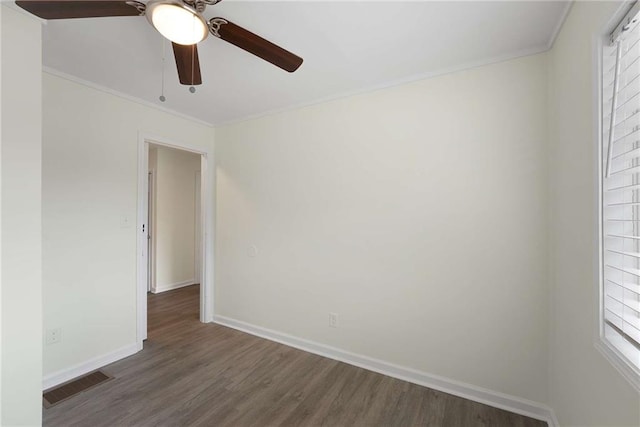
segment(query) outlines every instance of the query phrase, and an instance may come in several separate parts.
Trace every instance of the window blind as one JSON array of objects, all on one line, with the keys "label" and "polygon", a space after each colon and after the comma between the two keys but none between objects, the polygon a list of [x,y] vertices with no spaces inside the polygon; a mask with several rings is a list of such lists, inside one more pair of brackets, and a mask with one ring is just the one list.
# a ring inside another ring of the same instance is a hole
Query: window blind
[{"label": "window blind", "polygon": [[602,185],[603,277],[602,326],[604,338],[640,373],[640,27],[638,23],[640,15],[640,3],[636,3],[611,36],[611,44],[604,47],[602,65],[602,126],[603,172]]}]

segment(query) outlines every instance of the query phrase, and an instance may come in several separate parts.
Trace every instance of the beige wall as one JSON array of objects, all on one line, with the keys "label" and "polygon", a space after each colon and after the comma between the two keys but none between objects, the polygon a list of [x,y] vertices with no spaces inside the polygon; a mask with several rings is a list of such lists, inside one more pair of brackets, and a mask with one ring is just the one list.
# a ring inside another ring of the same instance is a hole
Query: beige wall
[{"label": "beige wall", "polygon": [[45,73],[43,77],[44,110],[43,136],[43,248],[44,328],[62,328],[62,342],[44,347],[44,371],[45,377],[97,358],[117,352],[136,344],[136,251],[137,155],[139,134],[150,135],[170,141],[190,143],[205,150],[213,146],[213,132],[211,128]]},{"label": "beige wall", "polygon": [[155,255],[155,282],[152,286],[154,292],[160,292],[191,284],[198,283],[195,276],[195,235],[196,175],[200,170],[200,155],[174,149],[158,147],[155,151],[155,225],[154,235]]},{"label": "beige wall", "polygon": [[[217,189],[216,314],[418,370],[540,402],[547,402],[548,330],[546,149],[547,119],[546,55],[536,55],[277,114],[216,129]],[[328,312],[339,313],[339,328],[328,327]],[[248,248],[257,245],[259,255],[250,258]]]},{"label": "beige wall", "polygon": [[596,349],[598,313],[597,240],[598,219],[597,214],[597,136],[594,125],[597,116],[595,44],[597,39],[611,29],[610,21],[620,4],[616,2],[575,2],[554,46],[549,55],[549,118],[550,140],[551,249],[549,258],[552,284],[552,298],[550,373],[551,405],[555,410],[561,425],[572,426],[640,426],[640,394],[632,388]]},{"label": "beige wall", "polygon": [[0,426],[37,425],[41,422],[42,338],[41,204],[42,102],[41,63],[41,23],[33,18],[2,5],[0,9],[0,61],[2,65],[0,77],[0,192],[2,196],[0,214],[0,266],[0,308],[1,340],[0,347],[2,355],[0,367]]}]

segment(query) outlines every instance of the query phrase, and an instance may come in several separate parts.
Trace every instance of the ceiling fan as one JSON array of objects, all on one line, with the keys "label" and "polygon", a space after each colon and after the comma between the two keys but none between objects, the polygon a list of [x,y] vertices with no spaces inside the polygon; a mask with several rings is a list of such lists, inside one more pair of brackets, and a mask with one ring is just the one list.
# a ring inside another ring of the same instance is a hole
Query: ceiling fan
[{"label": "ceiling fan", "polygon": [[215,5],[222,0],[149,0],[146,4],[140,1],[62,0],[17,0],[17,5],[32,14],[44,19],[58,19],[127,16],[145,16],[151,25],[166,38],[172,42],[180,83],[184,85],[200,85],[202,81],[198,56],[197,43],[205,39],[209,33],[265,60],[276,66],[289,72],[295,72],[303,62],[302,58],[237,25],[222,17],[215,17],[207,21],[202,14],[206,7]]}]

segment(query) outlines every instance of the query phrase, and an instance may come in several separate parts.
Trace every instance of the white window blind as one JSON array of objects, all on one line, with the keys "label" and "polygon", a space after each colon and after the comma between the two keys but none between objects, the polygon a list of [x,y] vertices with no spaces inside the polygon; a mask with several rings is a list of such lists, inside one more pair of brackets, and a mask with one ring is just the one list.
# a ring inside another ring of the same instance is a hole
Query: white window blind
[{"label": "white window blind", "polygon": [[636,3],[611,36],[611,43],[603,48],[602,74],[602,127],[603,170],[602,186],[603,252],[602,329],[603,337],[636,372],[640,373],[640,48],[639,3]]}]

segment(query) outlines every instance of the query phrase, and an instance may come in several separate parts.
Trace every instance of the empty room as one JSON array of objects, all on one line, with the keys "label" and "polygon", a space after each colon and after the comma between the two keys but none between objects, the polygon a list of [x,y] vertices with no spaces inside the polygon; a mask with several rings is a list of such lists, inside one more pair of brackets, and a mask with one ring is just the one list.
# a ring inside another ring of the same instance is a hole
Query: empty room
[{"label": "empty room", "polygon": [[171,0],[114,1],[2,0],[0,10],[0,426],[28,426],[640,426],[640,1],[315,1]]}]

